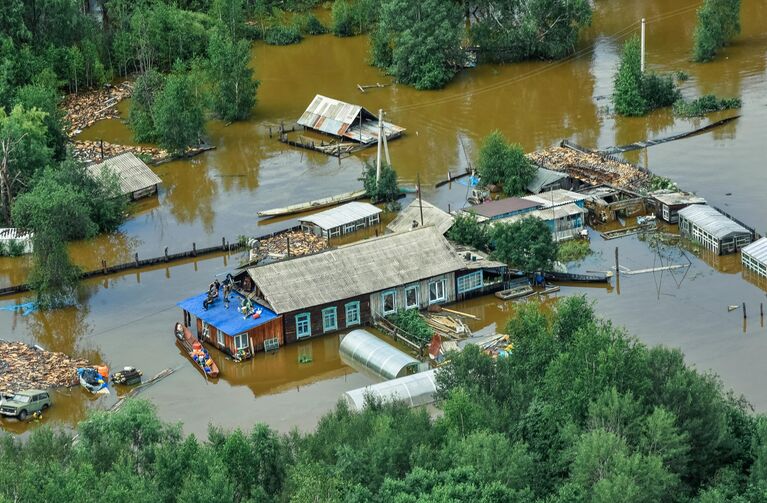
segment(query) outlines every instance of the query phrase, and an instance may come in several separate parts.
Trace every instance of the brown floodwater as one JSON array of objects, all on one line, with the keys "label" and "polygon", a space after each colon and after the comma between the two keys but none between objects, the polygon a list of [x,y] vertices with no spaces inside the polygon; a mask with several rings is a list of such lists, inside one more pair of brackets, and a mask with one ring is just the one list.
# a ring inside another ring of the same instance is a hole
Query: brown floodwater
[{"label": "brown floodwater", "polygon": [[[759,0],[742,1],[742,34],[712,63],[701,65],[688,61],[698,0],[637,0],[599,4],[575,57],[564,61],[481,66],[461,72],[444,90],[420,92],[398,84],[361,94],[355,85],[392,80],[366,64],[367,37],[337,38],[330,35],[311,37],[294,46],[273,47],[258,43],[253,46],[253,65],[261,82],[257,106],[250,121],[228,125],[213,120],[208,125],[209,141],[218,148],[193,158],[155,166],[163,182],[159,195],[131,206],[131,215],[117,233],[70,245],[74,261],[86,268],[142,257],[212,245],[244,235],[259,235],[295,225],[295,218],[259,221],[255,212],[360,188],[362,164],[376,154],[371,148],[342,161],[284,145],[268,135],[268,128],[295,121],[316,93],[387,111],[389,120],[408,129],[405,136],[390,143],[391,157],[402,184],[413,186],[420,175],[424,198],[446,209],[463,206],[468,187],[457,183],[436,190],[433,185],[452,172],[465,170],[483,136],[497,128],[528,151],[548,147],[566,138],[590,147],[604,147],[670,135],[705,124],[707,120],[676,120],[667,109],[637,119],[615,118],[607,109],[621,42],[637,31],[639,18],[647,17],[647,65],[656,72],[685,71],[690,78],[681,84],[685,97],[709,93],[743,98],[739,119],[713,132],[627,154],[627,158],[674,180],[761,231],[765,230],[767,179],[762,171],[767,105],[767,4]],[[214,383],[206,381],[176,348],[170,330],[180,313],[175,303],[203,289],[213,277],[240,265],[240,255],[220,255],[85,281],[76,307],[28,315],[0,310],[0,337],[27,341],[110,364],[113,369],[128,365],[140,366],[148,377],[169,366],[179,370],[141,395],[154,401],[162,419],[183,422],[187,431],[203,435],[209,422],[232,427],[264,422],[282,431],[312,428],[344,391],[371,383],[373,379],[346,366],[338,355],[338,336],[323,337],[239,364],[219,358],[223,376]],[[647,343],[680,347],[695,366],[720,373],[727,386],[745,394],[758,410],[767,410],[767,391],[759,384],[766,377],[767,333],[758,314],[767,284],[742,271],[737,257],[714,257],[688,246],[653,246],[639,235],[605,242],[592,230],[593,255],[571,267],[575,270],[609,270],[614,264],[614,249],[620,247],[620,264],[633,271],[690,261],[690,268],[621,276],[609,287],[563,287],[558,296],[583,293],[596,302],[598,311]],[[110,407],[117,395],[95,398],[74,388],[56,394],[56,403],[42,423],[71,426],[89,409]],[[515,306],[488,296],[457,305],[483,319],[470,325],[476,331],[501,329]],[[130,144],[130,130],[119,120],[105,120],[84,131],[80,137]],[[0,259],[0,286],[24,282],[29,259]],[[28,426],[2,419],[2,428],[19,433]],[[0,309],[29,299],[21,296],[0,299]],[[729,312],[726,306],[747,303],[749,317],[744,324],[742,309]],[[301,354],[311,354],[311,364],[297,363]],[[129,103],[119,105],[125,118]],[[720,118],[735,112],[722,112],[711,117]]]}]

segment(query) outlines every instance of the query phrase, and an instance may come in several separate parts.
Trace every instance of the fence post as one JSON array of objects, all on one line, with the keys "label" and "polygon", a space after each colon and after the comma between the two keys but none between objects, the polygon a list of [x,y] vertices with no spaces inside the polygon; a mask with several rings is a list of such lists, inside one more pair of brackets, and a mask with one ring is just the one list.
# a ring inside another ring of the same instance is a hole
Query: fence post
[{"label": "fence post", "polygon": [[225,251],[226,249],[226,242],[225,237],[222,237],[222,251]]},{"label": "fence post", "polygon": [[196,257],[197,256],[196,247],[196,243],[193,242],[192,247],[192,256]]},{"label": "fence post", "polygon": [[139,267],[139,259],[137,251],[134,255],[135,262],[135,266],[138,267]]},{"label": "fence post", "polygon": [[168,249],[167,245],[164,249],[164,252],[165,262],[169,262]]},{"label": "fence post", "polygon": [[107,268],[106,261],[102,259],[101,261],[103,274],[106,275],[107,273]]}]

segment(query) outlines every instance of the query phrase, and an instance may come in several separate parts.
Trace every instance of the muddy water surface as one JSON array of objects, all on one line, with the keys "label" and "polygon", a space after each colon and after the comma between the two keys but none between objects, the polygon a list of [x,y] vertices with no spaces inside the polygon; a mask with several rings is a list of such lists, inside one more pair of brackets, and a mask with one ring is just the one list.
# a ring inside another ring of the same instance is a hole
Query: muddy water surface
[{"label": "muddy water surface", "polygon": [[[362,163],[376,153],[371,149],[342,161],[319,154],[286,147],[268,136],[268,128],[295,121],[316,93],[388,111],[388,119],[407,128],[406,136],[390,143],[392,158],[402,183],[412,185],[420,174],[425,198],[446,209],[462,206],[468,188],[457,183],[437,190],[432,187],[450,171],[463,170],[476,153],[479,140],[496,127],[527,150],[542,149],[566,138],[590,147],[604,147],[669,135],[703,125],[706,120],[678,120],[665,110],[640,119],[613,118],[607,110],[620,43],[638,28],[637,19],[648,18],[648,68],[659,71],[684,71],[691,77],[681,86],[688,97],[709,93],[743,98],[742,118],[714,132],[628,154],[628,158],[676,181],[760,230],[765,230],[767,180],[762,169],[767,114],[765,65],[767,49],[767,5],[757,0],[743,0],[743,34],[712,63],[703,66],[688,62],[698,0],[601,2],[576,57],[566,61],[481,66],[461,73],[444,91],[421,92],[395,85],[360,94],[357,83],[389,82],[388,78],[365,64],[367,38],[312,37],[290,47],[253,46],[253,64],[261,84],[253,119],[228,126],[213,120],[207,133],[217,149],[189,160],[167,163],[154,168],[164,182],[159,195],[131,207],[131,216],[118,233],[71,245],[75,261],[87,268],[131,260],[135,252],[144,257],[209,245],[242,235],[260,235],[294,225],[294,218],[259,222],[255,212],[359,188]],[[309,430],[344,391],[372,381],[343,364],[337,354],[338,336],[324,337],[237,365],[219,358],[223,376],[216,382],[206,382],[172,343],[171,327],[180,314],[174,303],[203,289],[213,277],[239,265],[239,256],[215,257],[89,281],[84,285],[78,307],[25,317],[0,310],[0,337],[21,340],[107,362],[112,367],[139,365],[148,377],[169,366],[179,371],[145,392],[165,419],[184,422],[186,430],[202,434],[210,421],[232,428],[262,421],[283,431],[296,427]],[[609,288],[563,288],[559,295],[585,293],[597,302],[598,310],[646,342],[680,347],[692,363],[721,374],[727,385],[746,395],[759,410],[767,410],[767,392],[758,384],[766,377],[767,335],[758,315],[760,303],[767,300],[759,282],[745,279],[736,259],[687,254],[693,264],[687,271],[624,275]],[[604,242],[592,231],[594,255],[575,267],[580,270],[608,270],[614,263],[614,248],[620,246],[620,263],[634,271],[687,260],[675,248],[656,253],[637,236]],[[72,425],[90,408],[107,408],[116,395],[94,399],[75,389],[61,394],[44,423]],[[471,328],[490,330],[503,325],[514,307],[489,296],[458,305],[483,318]],[[129,144],[130,132],[119,120],[106,120],[83,132],[82,137]],[[0,259],[0,285],[23,282],[27,268],[26,259]],[[741,310],[727,313],[727,304],[749,305],[749,319],[744,325]],[[18,433],[27,426],[2,419],[3,427]],[[312,363],[298,364],[298,356],[311,353]],[[0,307],[26,300],[6,297]]]}]

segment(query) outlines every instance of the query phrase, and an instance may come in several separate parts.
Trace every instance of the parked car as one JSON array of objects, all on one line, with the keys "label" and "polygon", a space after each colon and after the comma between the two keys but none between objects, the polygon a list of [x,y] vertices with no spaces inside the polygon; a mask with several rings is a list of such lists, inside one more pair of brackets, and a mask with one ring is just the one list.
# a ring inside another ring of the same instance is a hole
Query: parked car
[{"label": "parked car", "polygon": [[43,390],[33,389],[29,389],[17,393],[11,396],[5,397],[0,402],[0,414],[7,416],[16,417],[20,420],[24,420],[31,414],[45,410],[51,406],[52,402],[49,392]]}]

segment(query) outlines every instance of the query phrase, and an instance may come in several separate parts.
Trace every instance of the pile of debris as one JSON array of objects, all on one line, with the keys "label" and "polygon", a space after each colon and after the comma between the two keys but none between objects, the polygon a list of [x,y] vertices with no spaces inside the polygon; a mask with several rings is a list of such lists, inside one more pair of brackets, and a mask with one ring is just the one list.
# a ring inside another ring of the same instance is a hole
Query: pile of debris
[{"label": "pile of debris", "polygon": [[455,317],[444,314],[438,314],[429,313],[421,315],[428,325],[444,338],[451,339],[456,339],[468,337],[471,335],[470,329],[459,317]]},{"label": "pile of debris", "polygon": [[150,156],[153,161],[161,158],[167,155],[165,151],[155,147],[146,147],[115,144],[104,141],[83,141],[77,140],[73,142],[73,153],[74,157],[86,163],[97,162],[119,155],[126,152],[132,152],[136,155],[145,159]]},{"label": "pile of debris", "polygon": [[69,125],[68,133],[70,137],[76,135],[99,120],[110,118],[119,118],[120,115],[116,105],[122,100],[131,96],[132,90],[132,84],[126,81],[116,86],[110,86],[100,89],[66,96],[61,105],[65,112],[65,120]]},{"label": "pile of debris", "polygon": [[77,140],[73,142],[73,154],[75,158],[83,162],[88,163],[100,162],[104,159],[110,158],[126,152],[131,152],[150,163],[156,163],[169,157],[168,151],[155,147],[143,146],[130,146],[98,141],[81,141]]},{"label": "pile of debris", "polygon": [[48,389],[53,387],[70,386],[77,383],[76,368],[91,366],[87,360],[72,358],[63,353],[46,351],[38,347],[21,342],[12,342],[0,340],[0,392],[11,393],[30,388]]},{"label": "pile of debris", "polygon": [[291,257],[301,256],[319,252],[327,248],[327,240],[319,236],[299,230],[295,230],[282,233],[260,240],[254,240],[251,244],[250,260],[253,262],[261,260],[267,257],[279,260],[288,256],[288,250]]},{"label": "pile of debris", "polygon": [[605,184],[617,187],[639,190],[649,183],[651,174],[634,165],[616,160],[615,158],[603,156],[596,153],[587,153],[564,147],[553,147],[547,150],[532,152],[526,155],[530,160],[539,166],[548,169],[567,173],[571,177],[593,185],[600,185]]}]

